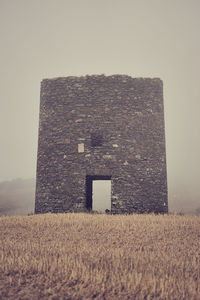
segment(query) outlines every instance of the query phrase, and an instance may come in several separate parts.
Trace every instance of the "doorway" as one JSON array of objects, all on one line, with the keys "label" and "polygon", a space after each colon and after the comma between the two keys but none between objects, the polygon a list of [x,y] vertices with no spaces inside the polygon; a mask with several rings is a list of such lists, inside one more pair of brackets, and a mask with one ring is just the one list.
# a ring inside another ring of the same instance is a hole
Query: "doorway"
[{"label": "doorway", "polygon": [[111,210],[111,176],[93,176],[87,175],[86,178],[86,206],[88,210],[91,210],[103,213],[107,212]]}]

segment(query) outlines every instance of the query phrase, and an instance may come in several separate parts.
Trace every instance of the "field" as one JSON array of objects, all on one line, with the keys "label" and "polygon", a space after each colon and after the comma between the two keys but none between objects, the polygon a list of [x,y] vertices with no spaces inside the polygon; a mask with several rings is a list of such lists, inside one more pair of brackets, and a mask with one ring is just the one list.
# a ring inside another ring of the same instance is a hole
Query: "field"
[{"label": "field", "polygon": [[168,299],[200,299],[200,217],[194,216],[162,215],[112,215],[90,214],[48,214],[18,217],[0,217],[0,299]]}]

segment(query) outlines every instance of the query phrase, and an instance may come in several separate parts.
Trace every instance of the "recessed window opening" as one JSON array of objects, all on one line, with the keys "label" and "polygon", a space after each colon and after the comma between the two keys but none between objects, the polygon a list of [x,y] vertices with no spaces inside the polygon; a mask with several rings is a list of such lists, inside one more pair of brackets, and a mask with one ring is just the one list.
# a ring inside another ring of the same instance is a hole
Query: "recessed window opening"
[{"label": "recessed window opening", "polygon": [[103,142],[103,135],[100,133],[92,133],[91,136],[91,146],[94,147],[102,146]]},{"label": "recessed window opening", "polygon": [[110,211],[111,209],[111,176],[88,176],[90,175],[86,176],[86,209],[104,213]]}]

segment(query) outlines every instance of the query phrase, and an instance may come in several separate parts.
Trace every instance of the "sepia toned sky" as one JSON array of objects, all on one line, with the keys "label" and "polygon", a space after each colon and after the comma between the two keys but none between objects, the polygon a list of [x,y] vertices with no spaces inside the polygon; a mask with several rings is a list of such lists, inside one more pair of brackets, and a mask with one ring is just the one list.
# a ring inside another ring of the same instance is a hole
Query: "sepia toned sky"
[{"label": "sepia toned sky", "polygon": [[0,174],[0,181],[8,180],[16,178],[28,178],[35,177],[36,171],[36,163],[38,128],[40,81],[44,78],[49,78],[61,76],[96,74],[125,74],[135,77],[160,77],[164,83],[164,95],[168,182],[170,193],[179,188],[189,201],[200,199],[200,139],[199,135],[200,123],[200,23],[200,0],[46,0],[0,0]]}]

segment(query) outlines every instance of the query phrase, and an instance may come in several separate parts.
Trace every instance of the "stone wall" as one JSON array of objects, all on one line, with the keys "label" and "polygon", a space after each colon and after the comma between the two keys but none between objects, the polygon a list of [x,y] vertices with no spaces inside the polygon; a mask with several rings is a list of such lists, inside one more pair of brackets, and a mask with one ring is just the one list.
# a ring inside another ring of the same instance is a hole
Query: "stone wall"
[{"label": "stone wall", "polygon": [[120,75],[107,76],[101,75],[91,76],[44,79],[41,84],[41,96],[38,153],[35,213],[85,211],[87,207],[86,184],[86,176],[106,176],[111,179],[112,188],[111,203],[111,213],[137,213],[151,212],[162,213],[168,211],[165,141],[164,121],[163,92],[162,80],[155,78],[132,78],[128,76]]}]

